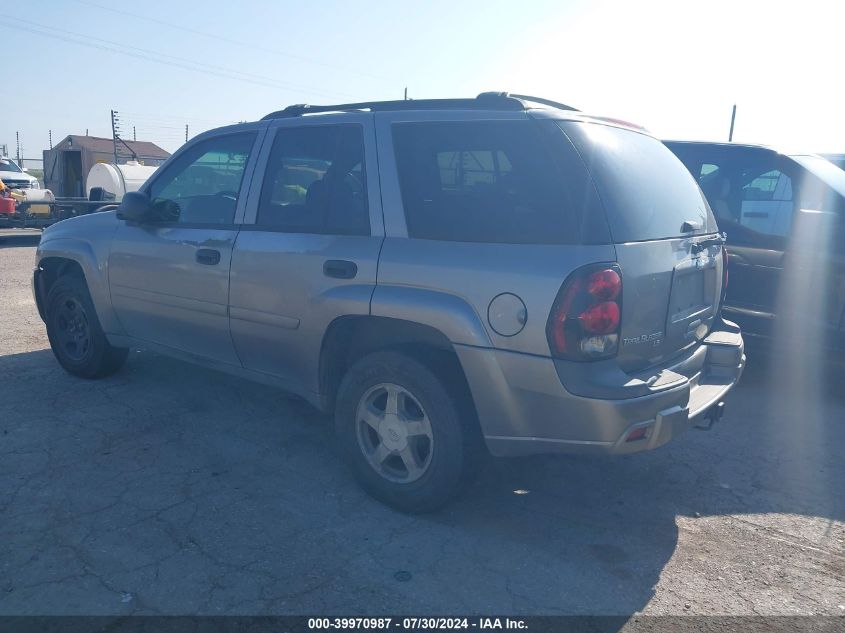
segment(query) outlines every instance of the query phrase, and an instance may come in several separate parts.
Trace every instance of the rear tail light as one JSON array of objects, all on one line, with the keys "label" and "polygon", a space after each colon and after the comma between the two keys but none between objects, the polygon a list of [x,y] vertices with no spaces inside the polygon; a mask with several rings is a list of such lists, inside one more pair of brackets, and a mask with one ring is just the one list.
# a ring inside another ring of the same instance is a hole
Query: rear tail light
[{"label": "rear tail light", "polygon": [[609,334],[614,332],[618,329],[620,318],[619,305],[614,301],[608,301],[594,305],[583,312],[578,316],[584,331],[591,334]]},{"label": "rear tail light", "polygon": [[595,264],[580,268],[569,276],[562,286],[554,303],[547,325],[547,336],[552,354],[557,357],[572,360],[596,360],[615,356],[618,350],[621,312],[622,276],[617,264]]},{"label": "rear tail light", "polygon": [[722,275],[722,287],[720,305],[724,304],[729,281],[729,258],[727,249],[723,244],[721,250],[723,268]]}]

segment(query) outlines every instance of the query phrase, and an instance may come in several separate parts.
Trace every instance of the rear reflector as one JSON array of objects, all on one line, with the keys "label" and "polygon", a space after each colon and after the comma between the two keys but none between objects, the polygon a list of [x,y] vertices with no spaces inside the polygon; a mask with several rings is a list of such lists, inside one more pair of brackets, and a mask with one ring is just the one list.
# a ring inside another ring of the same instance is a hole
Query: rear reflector
[{"label": "rear reflector", "polygon": [[647,427],[639,427],[632,430],[628,435],[625,441],[630,442],[642,439],[646,437],[647,433]]}]

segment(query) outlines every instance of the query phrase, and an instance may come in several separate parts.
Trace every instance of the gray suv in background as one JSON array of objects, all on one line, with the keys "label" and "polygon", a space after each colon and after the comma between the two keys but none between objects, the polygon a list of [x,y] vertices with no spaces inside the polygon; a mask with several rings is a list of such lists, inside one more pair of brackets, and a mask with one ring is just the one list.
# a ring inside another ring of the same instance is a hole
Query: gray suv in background
[{"label": "gray suv in background", "polygon": [[660,141],[632,126],[586,115],[561,104],[496,92],[474,98],[288,107],[261,120],[210,131],[186,144],[117,209],[63,221],[45,230],[39,249],[33,289],[56,358],[72,374],[95,379],[119,369],[133,344],[281,387],[334,414],[339,444],[361,484],[374,496],[404,511],[429,511],[450,499],[484,447],[495,456],[577,452],[620,454],[660,447],[703,416],[715,417],[745,365],[740,329],[719,317],[725,286],[725,252],[708,204],[685,167]]}]

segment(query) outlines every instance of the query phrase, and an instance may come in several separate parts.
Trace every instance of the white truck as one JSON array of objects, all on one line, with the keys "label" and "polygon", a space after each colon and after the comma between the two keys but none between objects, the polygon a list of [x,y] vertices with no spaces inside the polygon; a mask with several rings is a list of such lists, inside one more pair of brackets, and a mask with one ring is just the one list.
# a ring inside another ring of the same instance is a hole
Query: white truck
[{"label": "white truck", "polygon": [[9,189],[40,189],[40,184],[38,179],[28,174],[26,169],[18,166],[11,158],[5,157],[0,157],[0,179]]},{"label": "white truck", "polygon": [[[55,198],[50,190],[40,190],[38,181],[21,171],[17,173],[28,178],[27,185],[21,186],[18,179],[3,180],[6,185],[19,191],[15,205],[6,214],[0,209],[0,228],[44,228],[60,220],[108,208],[120,202],[125,193],[138,190],[157,168],[153,166],[145,166],[134,160],[123,164],[94,164],[87,177],[86,198]],[[9,161],[16,168],[13,162]]]}]

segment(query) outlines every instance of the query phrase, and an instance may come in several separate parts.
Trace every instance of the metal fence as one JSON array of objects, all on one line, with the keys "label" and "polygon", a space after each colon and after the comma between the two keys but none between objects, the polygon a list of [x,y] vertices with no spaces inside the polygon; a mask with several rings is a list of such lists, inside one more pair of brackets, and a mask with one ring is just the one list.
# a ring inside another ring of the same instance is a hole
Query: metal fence
[{"label": "metal fence", "polygon": [[[43,158],[32,158],[20,157],[19,162],[19,166],[26,169],[29,174],[38,179],[42,187],[44,186],[44,181]],[[17,157],[10,157],[17,161],[18,161]]]}]

